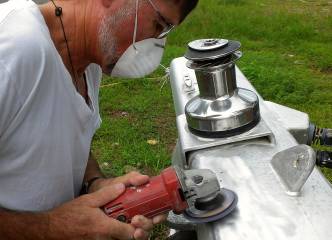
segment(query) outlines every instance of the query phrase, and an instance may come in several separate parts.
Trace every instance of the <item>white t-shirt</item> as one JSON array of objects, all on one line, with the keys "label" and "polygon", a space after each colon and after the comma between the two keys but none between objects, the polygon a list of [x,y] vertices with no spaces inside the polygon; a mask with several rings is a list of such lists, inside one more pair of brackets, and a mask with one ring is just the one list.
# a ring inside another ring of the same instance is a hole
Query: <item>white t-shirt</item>
[{"label": "white t-shirt", "polygon": [[98,100],[99,86],[102,74],[99,65],[92,64],[87,68],[86,73],[90,105],[88,106],[82,96],[76,91],[71,78],[60,57],[51,39],[49,31],[42,15],[37,5],[30,0],[13,0],[0,5],[0,208],[30,211],[41,211],[51,209],[77,196],[80,190],[88,158],[92,138],[101,121],[99,113]]}]

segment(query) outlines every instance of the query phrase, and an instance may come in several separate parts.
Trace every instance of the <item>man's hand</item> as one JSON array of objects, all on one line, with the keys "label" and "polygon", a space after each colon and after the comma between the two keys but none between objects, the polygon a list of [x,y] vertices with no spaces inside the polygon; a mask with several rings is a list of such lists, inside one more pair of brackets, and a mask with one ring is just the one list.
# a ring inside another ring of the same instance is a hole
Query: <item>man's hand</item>
[{"label": "man's hand", "polygon": [[[127,187],[132,186],[138,186],[146,183],[149,181],[149,177],[147,175],[143,175],[137,172],[129,172],[131,173],[116,178],[104,179],[99,179],[94,182],[90,187],[89,192],[94,192],[104,188],[105,187],[110,186],[121,183]],[[136,239],[144,239],[148,238],[149,234],[153,227],[153,225],[158,224],[166,220],[167,215],[159,215],[149,219],[142,216],[136,216],[131,220],[131,225],[138,229],[135,230],[134,237]]]},{"label": "man's hand", "polygon": [[48,213],[49,217],[49,234],[48,239],[97,239],[121,239],[125,240],[130,239],[145,239],[141,229],[136,229],[136,224],[126,224],[118,221],[107,216],[100,208],[102,206],[118,197],[122,193],[124,192],[125,188],[124,184],[118,183],[107,186],[91,194],[86,194],[53,210]]}]

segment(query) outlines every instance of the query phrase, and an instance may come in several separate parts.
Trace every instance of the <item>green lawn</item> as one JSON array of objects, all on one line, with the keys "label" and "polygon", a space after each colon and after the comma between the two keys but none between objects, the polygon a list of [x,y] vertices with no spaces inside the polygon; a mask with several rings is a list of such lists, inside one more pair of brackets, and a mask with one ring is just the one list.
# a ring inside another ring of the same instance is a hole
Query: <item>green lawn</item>
[{"label": "green lawn", "polygon": [[[332,2],[320,0],[257,0],[200,0],[199,6],[183,25],[179,27],[170,35],[166,52],[162,63],[168,67],[171,60],[184,54],[187,42],[198,38],[218,37],[237,40],[241,42],[244,56],[237,64],[264,98],[308,113],[312,122],[322,127],[332,127],[332,18]],[[137,80],[122,80],[105,78],[103,82],[105,86],[101,88],[100,101],[103,123],[96,135],[93,144],[93,151],[98,158],[104,172],[109,175],[120,175],[135,168],[149,174],[156,174],[160,170],[171,164],[171,153],[175,143],[177,134],[173,104],[169,82],[162,88],[162,77],[164,73],[161,69],[148,78]],[[324,173],[332,180],[332,171],[324,169]]]}]

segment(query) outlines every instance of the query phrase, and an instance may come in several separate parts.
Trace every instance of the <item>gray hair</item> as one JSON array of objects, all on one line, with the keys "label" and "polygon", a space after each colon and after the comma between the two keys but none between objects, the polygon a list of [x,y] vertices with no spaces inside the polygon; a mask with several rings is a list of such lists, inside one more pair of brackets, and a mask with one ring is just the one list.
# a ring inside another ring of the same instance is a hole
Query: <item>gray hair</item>
[{"label": "gray hair", "polygon": [[115,60],[116,55],[116,51],[118,43],[116,38],[114,35],[114,30],[116,27],[118,22],[130,16],[135,12],[135,8],[134,5],[130,6],[131,1],[127,1],[125,7],[119,11],[116,12],[112,15],[106,15],[102,18],[98,31],[98,38],[102,53],[102,54],[106,56],[108,62],[111,62]]}]

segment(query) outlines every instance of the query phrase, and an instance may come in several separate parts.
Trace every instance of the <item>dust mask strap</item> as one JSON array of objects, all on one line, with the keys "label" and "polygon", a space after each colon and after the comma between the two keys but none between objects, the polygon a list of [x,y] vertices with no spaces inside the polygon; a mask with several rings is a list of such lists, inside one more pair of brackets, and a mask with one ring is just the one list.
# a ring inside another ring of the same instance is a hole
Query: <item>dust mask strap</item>
[{"label": "dust mask strap", "polygon": [[137,49],[135,45],[136,41],[137,34],[138,22],[138,14],[139,0],[136,0],[136,4],[135,17],[134,31],[133,36],[133,46],[136,52],[137,52]]}]

